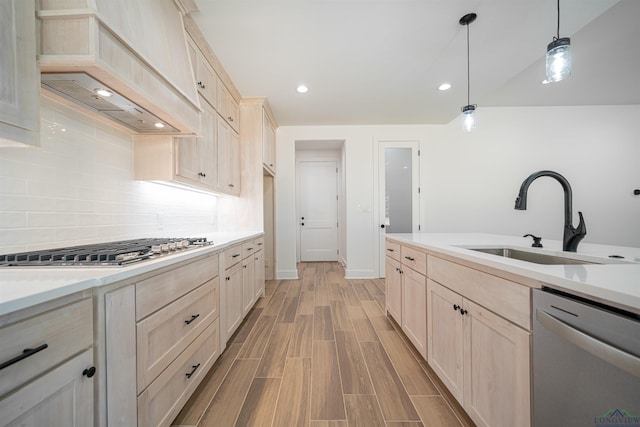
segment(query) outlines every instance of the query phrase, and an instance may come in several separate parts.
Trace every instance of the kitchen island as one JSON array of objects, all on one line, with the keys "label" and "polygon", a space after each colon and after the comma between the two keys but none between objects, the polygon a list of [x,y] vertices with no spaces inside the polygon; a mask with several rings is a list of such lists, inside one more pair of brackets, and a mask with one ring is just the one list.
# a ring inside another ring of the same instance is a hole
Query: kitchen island
[{"label": "kitchen island", "polygon": [[[582,244],[578,253],[561,252],[562,243],[558,241],[543,241],[544,248],[530,248],[531,240],[517,237],[481,234],[388,234],[386,242],[386,312],[395,318],[405,334],[451,394],[478,426],[529,426],[533,424],[532,401],[532,348],[534,324],[533,294],[542,288],[550,288],[613,307],[636,317],[640,312],[640,249]],[[547,264],[537,264],[523,259],[543,260]]]}]

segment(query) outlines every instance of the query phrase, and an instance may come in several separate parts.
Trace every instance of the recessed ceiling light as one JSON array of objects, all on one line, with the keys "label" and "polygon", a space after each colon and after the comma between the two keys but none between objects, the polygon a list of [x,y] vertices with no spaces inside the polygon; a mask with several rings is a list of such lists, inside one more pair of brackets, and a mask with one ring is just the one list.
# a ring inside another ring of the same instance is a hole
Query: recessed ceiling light
[{"label": "recessed ceiling light", "polygon": [[104,97],[108,97],[113,96],[113,92],[103,88],[97,88],[93,91],[98,95]]},{"label": "recessed ceiling light", "polygon": [[158,122],[154,123],[154,125],[156,128],[163,128],[166,126],[161,122]]},{"label": "recessed ceiling light", "polygon": [[307,93],[309,90],[309,88],[305,85],[300,84],[296,89],[297,92],[300,93]]},{"label": "recessed ceiling light", "polygon": [[444,83],[439,86],[438,85],[438,90],[441,91],[445,91],[451,88],[451,84],[447,83]]}]

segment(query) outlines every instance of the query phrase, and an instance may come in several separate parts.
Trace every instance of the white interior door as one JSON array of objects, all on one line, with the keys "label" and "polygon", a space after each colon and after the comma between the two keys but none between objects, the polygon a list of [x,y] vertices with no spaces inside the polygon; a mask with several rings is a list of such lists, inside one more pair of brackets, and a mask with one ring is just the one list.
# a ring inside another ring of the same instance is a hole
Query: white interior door
[{"label": "white interior door", "polygon": [[337,228],[337,165],[335,161],[300,161],[299,166],[299,184],[298,193],[299,199],[300,261],[338,261]]},{"label": "white interior door", "polygon": [[415,233],[420,231],[419,166],[419,141],[380,141],[379,150],[379,193],[378,197],[379,203],[378,211],[380,215],[379,229],[379,267],[380,277],[385,277],[385,233]]}]

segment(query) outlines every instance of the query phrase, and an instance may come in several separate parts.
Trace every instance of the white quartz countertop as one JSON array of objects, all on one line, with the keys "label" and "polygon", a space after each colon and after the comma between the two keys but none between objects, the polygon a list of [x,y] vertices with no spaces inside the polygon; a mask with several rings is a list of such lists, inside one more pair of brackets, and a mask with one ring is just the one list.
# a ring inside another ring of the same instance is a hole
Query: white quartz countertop
[{"label": "white quartz countertop", "polygon": [[223,232],[203,235],[214,244],[200,248],[193,249],[122,267],[6,267],[0,268],[0,316],[9,313],[44,302],[85,290],[118,282],[141,274],[227,248],[241,241],[261,236],[262,232]]},{"label": "white quartz countertop", "polygon": [[[543,239],[544,249],[531,248],[531,238],[486,234],[473,234],[469,233],[451,234],[427,233],[387,234],[387,238],[421,247],[429,251],[437,252],[514,274],[537,280],[550,287],[639,314],[640,314],[640,248],[622,247],[584,243],[579,244],[577,253],[562,252],[562,241]],[[603,262],[607,264],[551,265],[543,265],[470,250],[470,248],[511,247],[582,259],[586,261]],[[611,255],[623,256],[622,263],[610,264],[617,261],[608,257]]]}]

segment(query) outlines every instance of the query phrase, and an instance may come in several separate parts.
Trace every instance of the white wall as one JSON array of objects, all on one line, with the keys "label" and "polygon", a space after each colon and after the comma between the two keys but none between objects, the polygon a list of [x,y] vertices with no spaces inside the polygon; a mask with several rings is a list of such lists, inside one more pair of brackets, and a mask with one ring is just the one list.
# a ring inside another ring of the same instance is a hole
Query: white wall
[{"label": "white wall", "polygon": [[377,229],[379,220],[376,215],[377,152],[374,141],[386,139],[419,140],[421,148],[422,230],[426,232],[485,232],[516,235],[535,233],[547,239],[562,239],[563,195],[560,185],[550,178],[540,178],[529,189],[528,211],[517,211],[512,208],[521,183],[531,173],[545,168],[564,174],[573,187],[574,223],[577,223],[577,211],[583,211],[588,232],[584,242],[640,247],[640,197],[633,195],[633,189],[640,188],[640,149],[635,122],[640,114],[640,105],[622,106],[495,108],[479,108],[479,126],[473,133],[462,133],[458,119],[446,125],[390,126],[338,126],[280,127],[277,134],[278,189],[277,202],[278,277],[295,270],[295,140],[316,139],[345,139],[347,234],[347,274],[353,277],[374,277],[377,273]]},{"label": "white wall", "polygon": [[0,148],[0,253],[4,253],[113,240],[143,237],[176,237],[195,236],[217,231],[217,197],[146,182],[133,181],[133,145],[132,136],[84,116],[42,97],[41,120],[41,148]]}]

